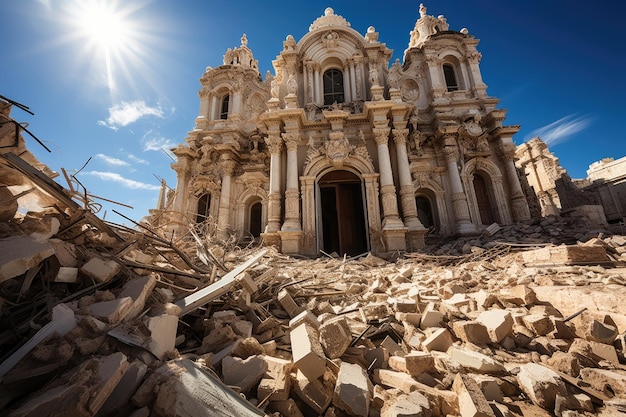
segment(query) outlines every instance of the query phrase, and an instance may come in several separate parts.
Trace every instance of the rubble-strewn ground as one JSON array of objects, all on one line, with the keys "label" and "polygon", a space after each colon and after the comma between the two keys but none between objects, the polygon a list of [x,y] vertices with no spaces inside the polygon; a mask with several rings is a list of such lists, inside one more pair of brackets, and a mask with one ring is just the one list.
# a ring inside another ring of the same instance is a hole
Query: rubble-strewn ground
[{"label": "rubble-strewn ground", "polygon": [[40,209],[23,214],[3,203],[0,229],[0,408],[6,416],[329,416],[617,416],[626,414],[626,239],[619,227],[590,230],[584,225],[553,216],[537,224],[492,228],[493,234],[453,239],[427,238],[428,246],[418,253],[390,253],[383,256],[301,258],[280,254],[273,247],[223,245],[190,235],[175,242],[147,225],[135,231],[100,221],[62,198],[63,190],[52,190],[5,164],[0,197],[5,200],[32,188],[19,198],[31,198]]}]

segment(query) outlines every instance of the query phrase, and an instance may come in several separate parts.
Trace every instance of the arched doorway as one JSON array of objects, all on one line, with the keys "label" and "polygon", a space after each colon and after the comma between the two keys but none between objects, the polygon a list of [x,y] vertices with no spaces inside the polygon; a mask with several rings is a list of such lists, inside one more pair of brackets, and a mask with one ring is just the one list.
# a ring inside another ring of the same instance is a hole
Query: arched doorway
[{"label": "arched doorway", "polygon": [[319,241],[322,250],[327,253],[335,252],[339,254],[357,255],[366,252],[368,248],[366,230],[366,221],[362,188],[362,183],[358,176],[348,171],[342,170],[335,170],[324,175],[318,180],[319,198],[318,211],[321,224],[317,232],[321,234]]},{"label": "arched doorway", "polygon": [[481,175],[477,173],[473,177],[473,185],[476,198],[478,209],[480,216],[481,224],[485,225],[489,225],[495,222],[493,214],[491,200],[485,179]]},{"label": "arched doorway", "polygon": [[255,238],[259,238],[262,230],[262,205],[260,201],[257,201],[250,206],[249,217],[249,231],[251,235]]}]

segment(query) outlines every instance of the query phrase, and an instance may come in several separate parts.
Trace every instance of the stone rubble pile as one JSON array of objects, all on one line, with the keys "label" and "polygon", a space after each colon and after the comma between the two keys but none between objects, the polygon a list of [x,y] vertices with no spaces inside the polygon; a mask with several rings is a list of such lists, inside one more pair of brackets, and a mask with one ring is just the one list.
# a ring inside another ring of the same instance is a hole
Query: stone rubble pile
[{"label": "stone rubble pile", "polygon": [[25,213],[3,204],[0,241],[0,411],[9,417],[34,416],[162,417],[187,416],[382,416],[617,416],[626,413],[626,237],[607,230],[581,230],[559,218],[546,218],[541,224],[490,228],[484,235],[444,241],[428,238],[429,246],[419,253],[391,253],[384,256],[297,258],[278,253],[275,248],[200,246],[192,236],[174,243],[146,225],[139,231],[104,223],[64,198],[63,193],[27,171],[6,162],[0,194],[7,200],[27,189],[33,190],[19,198],[38,196],[39,210]]}]

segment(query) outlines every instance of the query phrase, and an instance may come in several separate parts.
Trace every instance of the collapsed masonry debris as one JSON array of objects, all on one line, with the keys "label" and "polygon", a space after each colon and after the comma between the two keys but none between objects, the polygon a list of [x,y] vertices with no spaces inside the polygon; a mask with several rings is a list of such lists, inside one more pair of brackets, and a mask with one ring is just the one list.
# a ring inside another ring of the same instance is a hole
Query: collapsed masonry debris
[{"label": "collapsed masonry debris", "polygon": [[485,235],[433,242],[420,253],[391,253],[386,256],[295,258],[280,254],[273,248],[218,246],[193,233],[173,243],[146,224],[139,231],[103,222],[71,199],[62,188],[16,155],[0,155],[1,178],[13,181],[0,187],[20,203],[27,188],[29,201],[38,201],[40,210],[23,213],[16,207],[0,225],[0,408],[6,416],[274,416],[585,416],[612,416],[626,413],[626,238],[607,230],[586,231],[554,215],[535,225],[493,226]]}]

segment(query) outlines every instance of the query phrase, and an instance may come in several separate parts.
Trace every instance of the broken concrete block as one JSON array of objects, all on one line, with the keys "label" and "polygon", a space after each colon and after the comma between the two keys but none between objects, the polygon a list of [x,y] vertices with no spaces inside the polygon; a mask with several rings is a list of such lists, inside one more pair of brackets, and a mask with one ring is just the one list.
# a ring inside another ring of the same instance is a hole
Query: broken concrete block
[{"label": "broken concrete block", "polygon": [[320,379],[309,379],[298,369],[295,374],[295,380],[293,384],[294,390],[297,396],[317,413],[322,414],[330,404],[333,397],[333,387],[329,387]]},{"label": "broken concrete block", "polygon": [[376,384],[380,384],[385,386],[399,389],[404,392],[408,393],[416,390],[419,384],[416,380],[406,373],[385,369],[375,369],[373,375],[373,380]]},{"label": "broken concrete block", "polygon": [[204,337],[202,341],[202,346],[200,349],[200,353],[205,353],[212,352],[214,353],[223,349],[234,342],[238,337],[233,330],[229,325],[224,325],[224,326],[216,328],[209,332],[209,334]]},{"label": "broken concrete block", "polygon": [[588,330],[587,339],[595,342],[607,344],[611,345],[618,335],[618,331],[616,327],[612,325],[601,322],[597,320],[592,320],[589,326]]},{"label": "broken concrete block", "polygon": [[124,297],[122,298],[116,299],[109,301],[105,301],[94,303],[89,306],[89,314],[110,324],[116,324],[122,322],[134,303],[130,297]]},{"label": "broken concrete block", "polygon": [[435,369],[434,359],[430,353],[417,351],[413,351],[408,354],[404,356],[406,372],[413,377],[417,377],[424,373],[433,373]]},{"label": "broken concrete block", "polygon": [[557,351],[546,362],[551,368],[576,378],[578,376],[581,368],[579,360],[577,356],[573,354],[564,352]]},{"label": "broken concrete block", "polygon": [[231,355],[240,358],[245,359],[251,356],[258,355],[262,355],[266,353],[263,347],[256,338],[252,337],[248,337],[244,339],[238,339],[234,344],[231,351]]},{"label": "broken concrete block", "polygon": [[148,344],[148,350],[158,358],[163,359],[166,353],[173,350],[175,347],[176,336],[178,324],[178,317],[167,314],[160,314],[162,315],[151,317],[146,317],[144,320],[146,327],[150,330],[151,334]]},{"label": "broken concrete block", "polygon": [[387,303],[372,303],[363,306],[359,309],[361,316],[362,321],[365,323],[385,319],[393,314],[390,311]]},{"label": "broken concrete block", "polygon": [[520,306],[527,306],[533,304],[537,302],[537,298],[536,294],[533,289],[525,285],[519,285],[509,288],[505,288],[501,289],[498,298],[501,302],[514,304]]},{"label": "broken concrete block", "polygon": [[506,370],[503,364],[486,355],[478,352],[451,347],[447,352],[452,360],[465,368],[468,368],[481,373],[501,373],[506,371]]},{"label": "broken concrete block", "polygon": [[280,304],[291,318],[295,317],[303,311],[303,308],[296,304],[296,303],[291,296],[287,290],[288,289],[283,289],[277,294],[277,299]]},{"label": "broken concrete block", "polygon": [[525,326],[536,334],[540,336],[546,335],[554,330],[554,325],[550,317],[545,315],[535,314],[529,314],[522,317],[522,320]]},{"label": "broken concrete block", "polygon": [[492,309],[480,313],[476,320],[477,321],[486,327],[492,341],[498,343],[504,339],[507,336],[511,334],[514,322],[510,312],[506,310]]},{"label": "broken concrete block", "polygon": [[317,330],[307,322],[304,322],[291,330],[290,333],[293,361],[295,366],[308,378],[313,380],[323,375],[326,369],[326,358],[324,354],[323,348],[319,340],[319,334]]},{"label": "broken concrete block", "polygon": [[422,312],[420,327],[423,331],[424,330],[431,327],[441,327],[441,323],[444,318],[444,314],[437,310],[434,303],[429,303],[426,307]]},{"label": "broken concrete block", "polygon": [[230,356],[226,356],[222,361],[222,374],[224,382],[228,385],[239,387],[242,393],[247,393],[258,384],[268,368],[268,365],[262,356],[252,356],[246,359],[242,359]]},{"label": "broken concrete block", "polygon": [[319,335],[321,344],[326,355],[330,359],[335,359],[340,357],[350,345],[352,341],[352,335],[350,327],[344,316],[331,319],[322,324],[319,329]]},{"label": "broken concrete block", "polygon": [[428,352],[433,351],[439,351],[444,352],[448,350],[453,344],[453,340],[452,336],[448,330],[444,328],[441,328],[434,330],[432,334],[425,339],[422,343],[423,348]]},{"label": "broken concrete block", "polygon": [[334,406],[346,412],[352,416],[361,416],[365,417],[369,416],[370,399],[373,391],[373,387],[371,382],[368,377],[367,372],[362,367],[357,364],[351,364],[346,362],[342,362],[339,371],[335,388],[332,402]]},{"label": "broken concrete block", "polygon": [[80,272],[94,279],[98,283],[102,283],[107,282],[113,278],[120,270],[120,265],[114,260],[105,260],[101,258],[95,257],[92,258],[80,268]]},{"label": "broken concrete block", "polygon": [[484,345],[492,342],[487,329],[483,324],[476,321],[460,320],[452,321],[452,330],[456,337],[464,341],[478,345]]},{"label": "broken concrete block", "polygon": [[381,410],[380,417],[423,417],[431,415],[430,405],[428,399],[422,394],[416,391],[406,394],[402,394],[397,396],[393,396],[385,401]]},{"label": "broken concrete block", "polygon": [[58,239],[55,238],[47,240],[52,246],[54,250],[54,254],[58,261],[60,266],[65,267],[78,267],[78,256],[76,247],[74,244]]},{"label": "broken concrete block", "polygon": [[143,310],[147,299],[151,294],[156,284],[157,280],[156,275],[152,274],[147,276],[136,277],[127,282],[118,296],[118,298],[129,297],[132,299],[132,305],[126,316],[125,320],[131,320],[138,316]]},{"label": "broken concrete block", "polygon": [[452,388],[454,390],[458,397],[459,410],[461,417],[496,417],[488,402],[477,383],[470,376],[458,373],[456,376]]},{"label": "broken concrete block", "polygon": [[494,401],[502,403],[504,400],[502,391],[499,384],[504,383],[496,378],[488,375],[474,374],[470,376],[478,385],[485,397],[489,401]]},{"label": "broken concrete block", "polygon": [[302,413],[293,399],[289,398],[289,399],[282,401],[272,401],[270,406],[272,410],[280,413],[284,417],[304,417]]},{"label": "broken concrete block", "polygon": [[395,355],[402,356],[406,354],[406,353],[398,343],[389,336],[386,336],[380,344],[379,346],[382,348],[386,349],[389,353],[391,355]]},{"label": "broken concrete block", "polygon": [[[319,328],[321,324],[315,315],[309,311],[305,310],[289,321],[289,328],[292,329],[298,326],[304,322],[308,323],[312,326],[317,329]],[[257,329],[257,334],[261,331]]]},{"label": "broken concrete block", "polygon": [[267,362],[267,370],[257,389],[257,398],[261,401],[267,398],[271,401],[284,401],[289,399],[289,395],[291,380],[289,374],[292,366],[291,361],[270,356],[265,355],[261,357]]},{"label": "broken concrete block", "polygon": [[23,274],[40,263],[47,258],[54,255],[54,250],[51,244],[47,242],[41,242],[29,236],[21,236],[17,237],[12,237],[4,239],[0,239],[0,247],[2,247],[2,251],[0,251],[0,283]]},{"label": "broken concrete block", "polygon": [[76,283],[78,279],[78,268],[72,267],[60,267],[55,277],[54,282],[61,283]]},{"label": "broken concrete block", "polygon": [[547,410],[554,411],[556,395],[567,396],[566,386],[557,373],[546,367],[535,363],[527,363],[520,365],[520,371],[517,375],[517,380],[521,389],[529,396],[533,403]]}]

